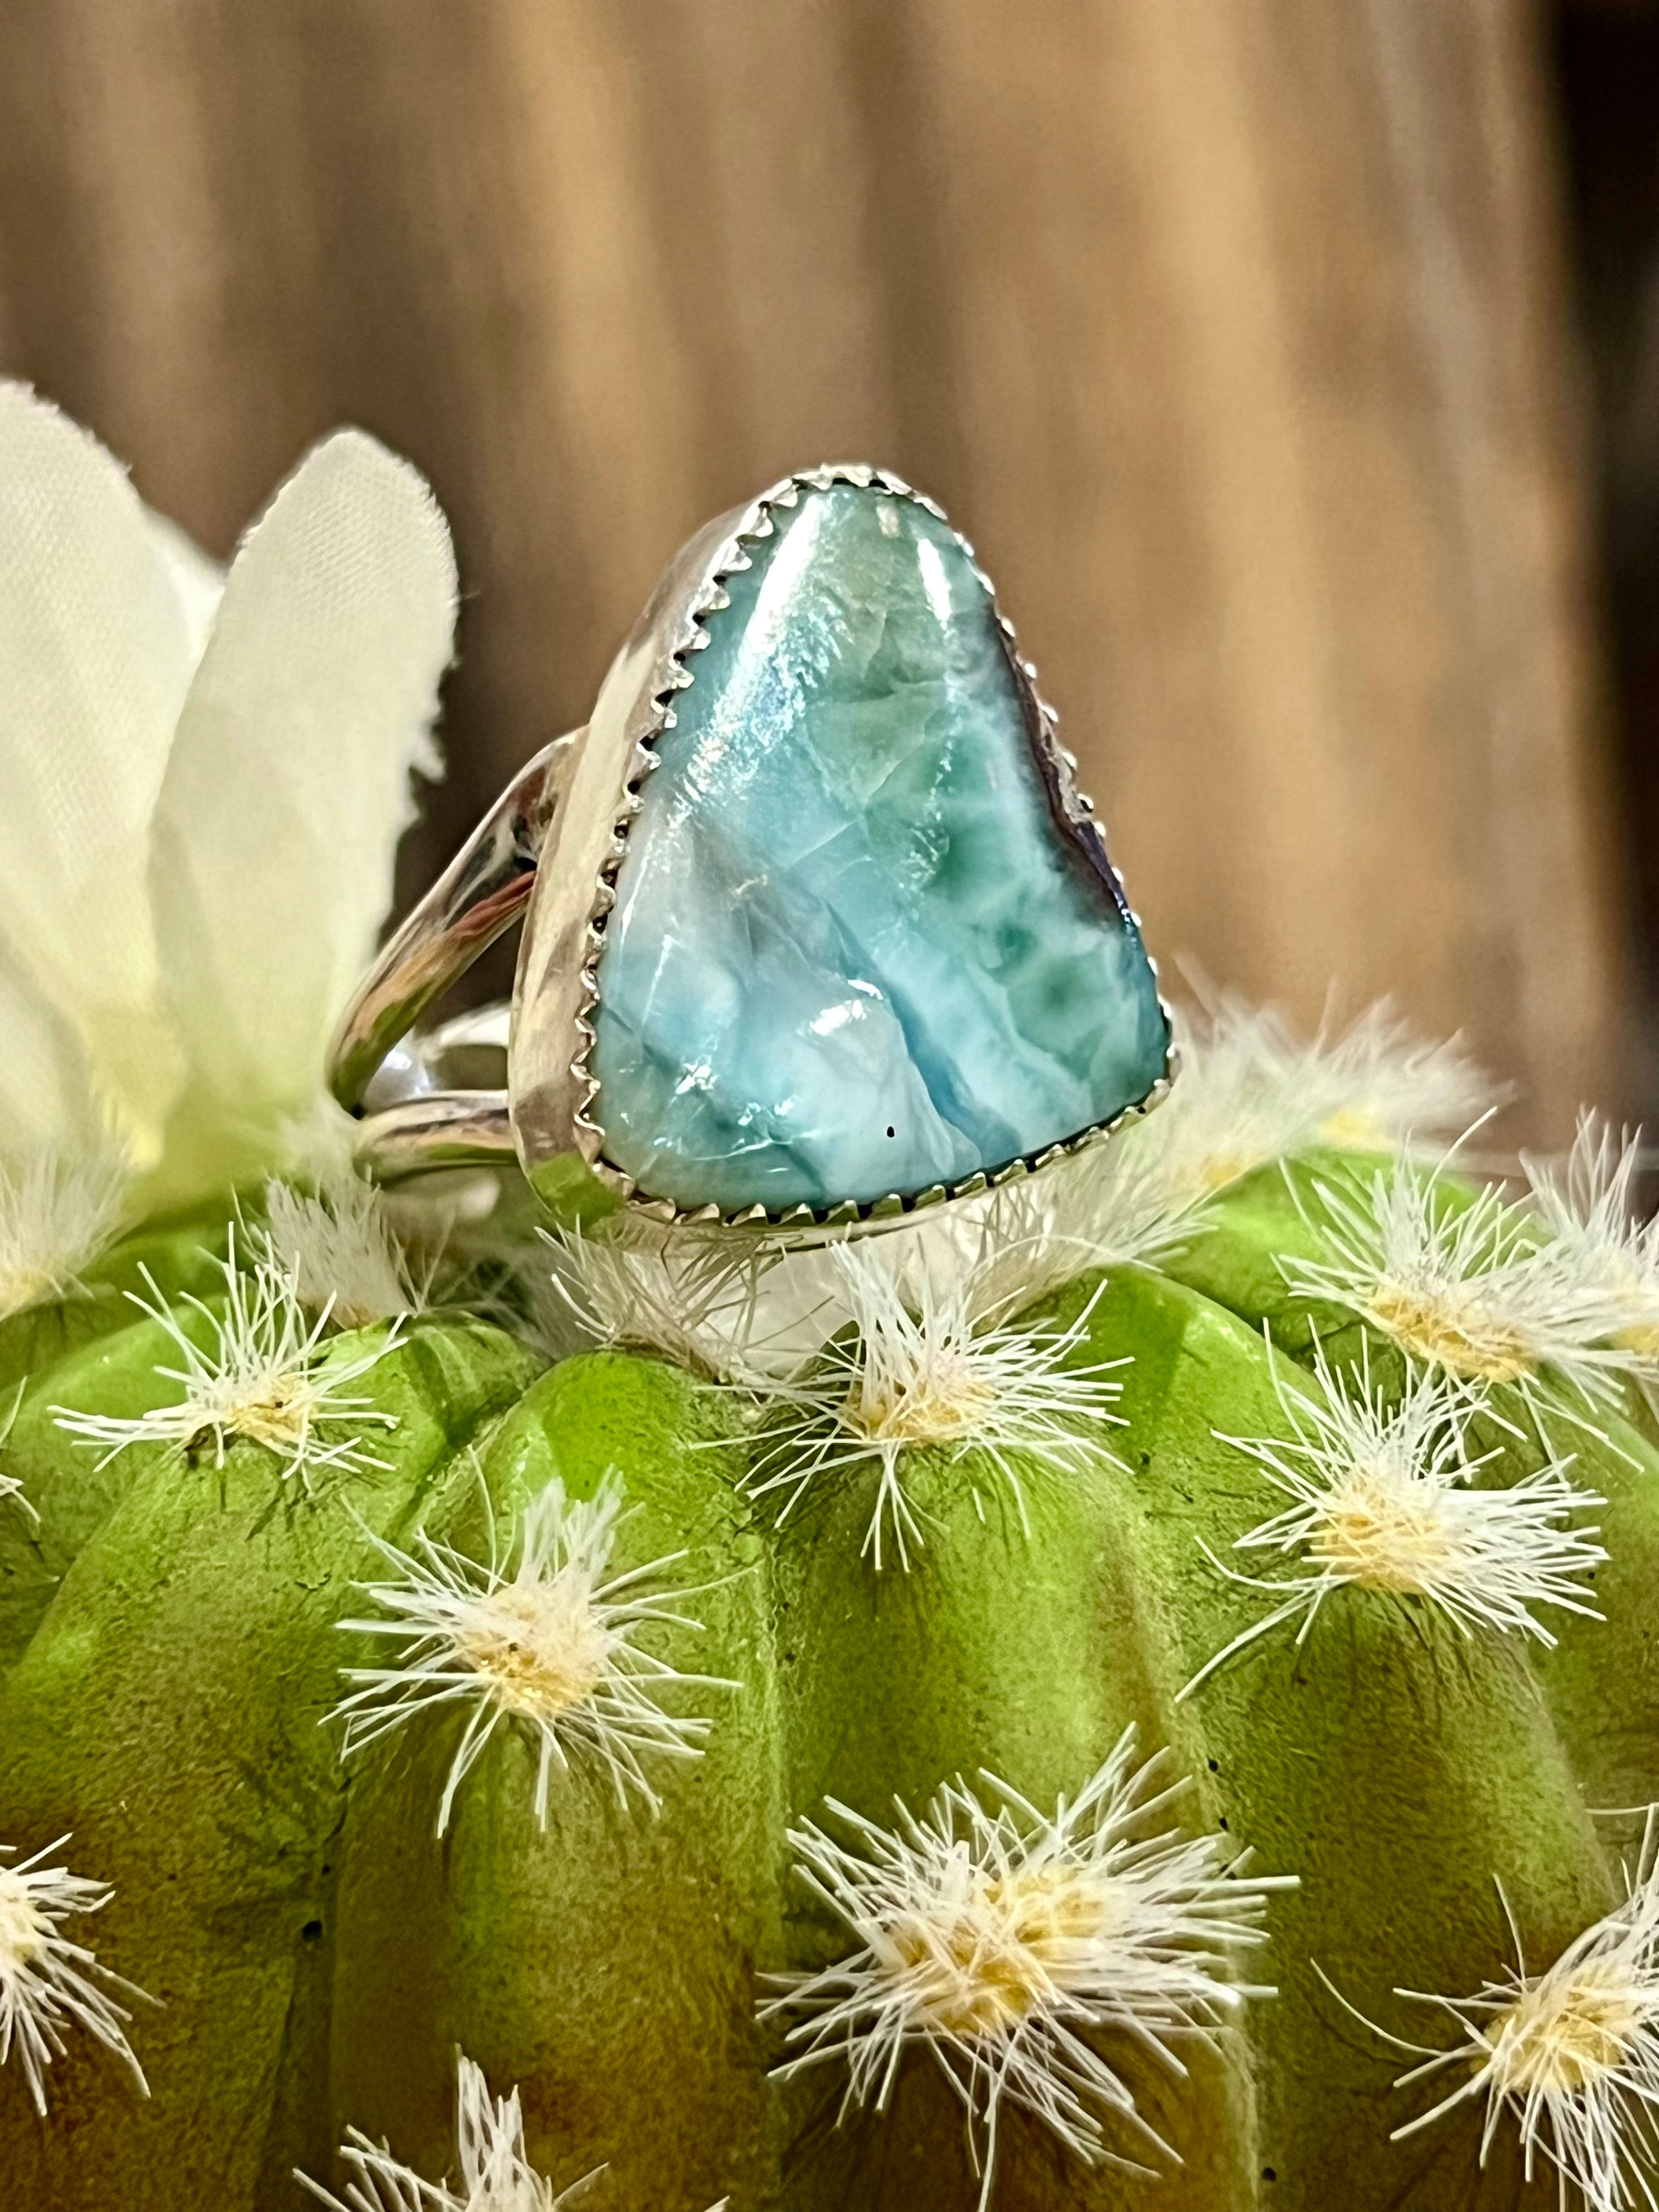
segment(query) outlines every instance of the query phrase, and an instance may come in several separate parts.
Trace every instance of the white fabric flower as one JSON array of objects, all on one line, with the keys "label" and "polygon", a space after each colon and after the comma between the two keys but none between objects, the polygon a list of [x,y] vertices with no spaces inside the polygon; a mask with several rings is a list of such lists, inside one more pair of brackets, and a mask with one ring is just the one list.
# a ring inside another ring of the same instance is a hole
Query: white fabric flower
[{"label": "white fabric flower", "polygon": [[124,1154],[149,1205],[185,1201],[267,1165],[281,1153],[283,1129],[315,1109],[327,1039],[389,903],[394,847],[412,811],[410,769],[435,770],[429,732],[452,644],[457,584],[447,526],[420,476],[359,431],[336,433],[307,456],[222,571],[139,501],[120,465],[92,438],[21,386],[0,383],[0,1170],[15,1180],[40,1158]]}]

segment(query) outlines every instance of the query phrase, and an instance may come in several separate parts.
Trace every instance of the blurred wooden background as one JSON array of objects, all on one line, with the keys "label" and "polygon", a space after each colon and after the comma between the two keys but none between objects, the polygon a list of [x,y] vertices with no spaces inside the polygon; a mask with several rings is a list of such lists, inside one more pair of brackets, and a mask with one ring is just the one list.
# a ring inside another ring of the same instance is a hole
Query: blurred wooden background
[{"label": "blurred wooden background", "polygon": [[1531,1094],[1534,1132],[1560,1134],[1582,1095],[1626,1108],[1640,1086],[1630,817],[1607,732],[1587,532],[1582,388],[1565,304],[1556,117],[1543,21],[1518,0],[8,0],[0,15],[0,368],[36,382],[132,461],[141,489],[220,552],[310,439],[342,419],[362,422],[426,470],[454,522],[468,598],[449,701],[450,781],[409,872],[416,884],[526,755],[583,712],[661,562],[697,523],[796,464],[857,456],[890,465],[935,494],[977,543],[1082,761],[1154,949],[1313,1016],[1333,978],[1352,1000],[1387,988],[1436,1031],[1460,1025]]}]

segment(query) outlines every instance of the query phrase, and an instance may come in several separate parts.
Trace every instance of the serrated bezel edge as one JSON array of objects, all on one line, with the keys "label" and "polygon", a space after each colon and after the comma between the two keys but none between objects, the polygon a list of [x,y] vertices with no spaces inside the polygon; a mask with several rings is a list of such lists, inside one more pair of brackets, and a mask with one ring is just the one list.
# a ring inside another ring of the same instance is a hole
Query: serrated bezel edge
[{"label": "serrated bezel edge", "polygon": [[[658,1224],[793,1231],[856,1229],[886,1224],[1019,1181],[1103,1142],[1164,1102],[1178,1069],[1171,1010],[1158,984],[1158,969],[1105,845],[1105,829],[1091,801],[1078,785],[1076,757],[1058,741],[1058,714],[1040,694],[1036,665],[1018,653],[1017,635],[973,546],[937,502],[892,471],[861,463],[840,463],[792,472],[752,500],[731,532],[716,548],[690,599],[679,637],[668,649],[675,676],[652,694],[653,720],[631,747],[613,819],[610,851],[596,882],[587,919],[573,1071],[584,1091],[572,1123],[582,1158],[592,1176],[635,1216]],[[596,1035],[592,1015],[599,1002],[598,969],[605,945],[605,922],[616,903],[617,878],[626,857],[628,830],[640,808],[645,781],[659,764],[658,741],[675,725],[674,701],[696,681],[688,662],[710,643],[707,618],[730,606],[725,581],[751,565],[744,548],[773,536],[772,510],[796,507],[804,490],[826,491],[839,483],[913,501],[949,528],[988,599],[1008,652],[1036,708],[1036,735],[1062,811],[1071,823],[1096,830],[1118,900],[1134,924],[1152,971],[1167,1031],[1164,1069],[1144,1099],[1063,1140],[959,1182],[815,1210],[804,1203],[775,1213],[759,1204],[726,1212],[713,1204],[689,1209],[642,1192],[635,1180],[604,1157],[604,1127],[589,1112],[601,1088],[590,1064]]]}]

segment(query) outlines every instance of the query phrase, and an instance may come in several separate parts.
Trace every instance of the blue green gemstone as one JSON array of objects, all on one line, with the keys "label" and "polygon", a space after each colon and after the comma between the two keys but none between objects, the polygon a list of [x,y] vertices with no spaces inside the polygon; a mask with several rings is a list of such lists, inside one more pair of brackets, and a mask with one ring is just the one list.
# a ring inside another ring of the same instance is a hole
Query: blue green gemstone
[{"label": "blue green gemstone", "polygon": [[844,484],[804,493],[728,583],[730,606],[712,615],[633,825],[602,957],[593,1058],[606,1155],[647,1193],[687,1207],[825,1207],[959,1182],[1042,1151],[1144,1100],[1165,1067],[1168,1032],[1141,939],[1093,834],[1063,822],[1035,750],[1024,701],[984,585],[951,530],[914,500]]}]

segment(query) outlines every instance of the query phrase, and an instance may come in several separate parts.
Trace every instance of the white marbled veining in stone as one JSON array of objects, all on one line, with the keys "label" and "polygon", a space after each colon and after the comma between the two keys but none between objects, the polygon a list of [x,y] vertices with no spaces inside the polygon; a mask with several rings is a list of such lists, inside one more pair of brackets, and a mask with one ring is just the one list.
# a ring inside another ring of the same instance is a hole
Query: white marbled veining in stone
[{"label": "white marbled veining in stone", "polygon": [[606,1155],[650,1193],[685,1206],[827,1206],[959,1181],[1039,1151],[1144,1099],[1164,1067],[1168,1036],[1148,960],[1116,887],[1054,815],[988,595],[950,529],[914,501],[843,485],[805,494],[729,584],[731,606],[714,615],[634,823],[601,960],[594,1063]]}]

